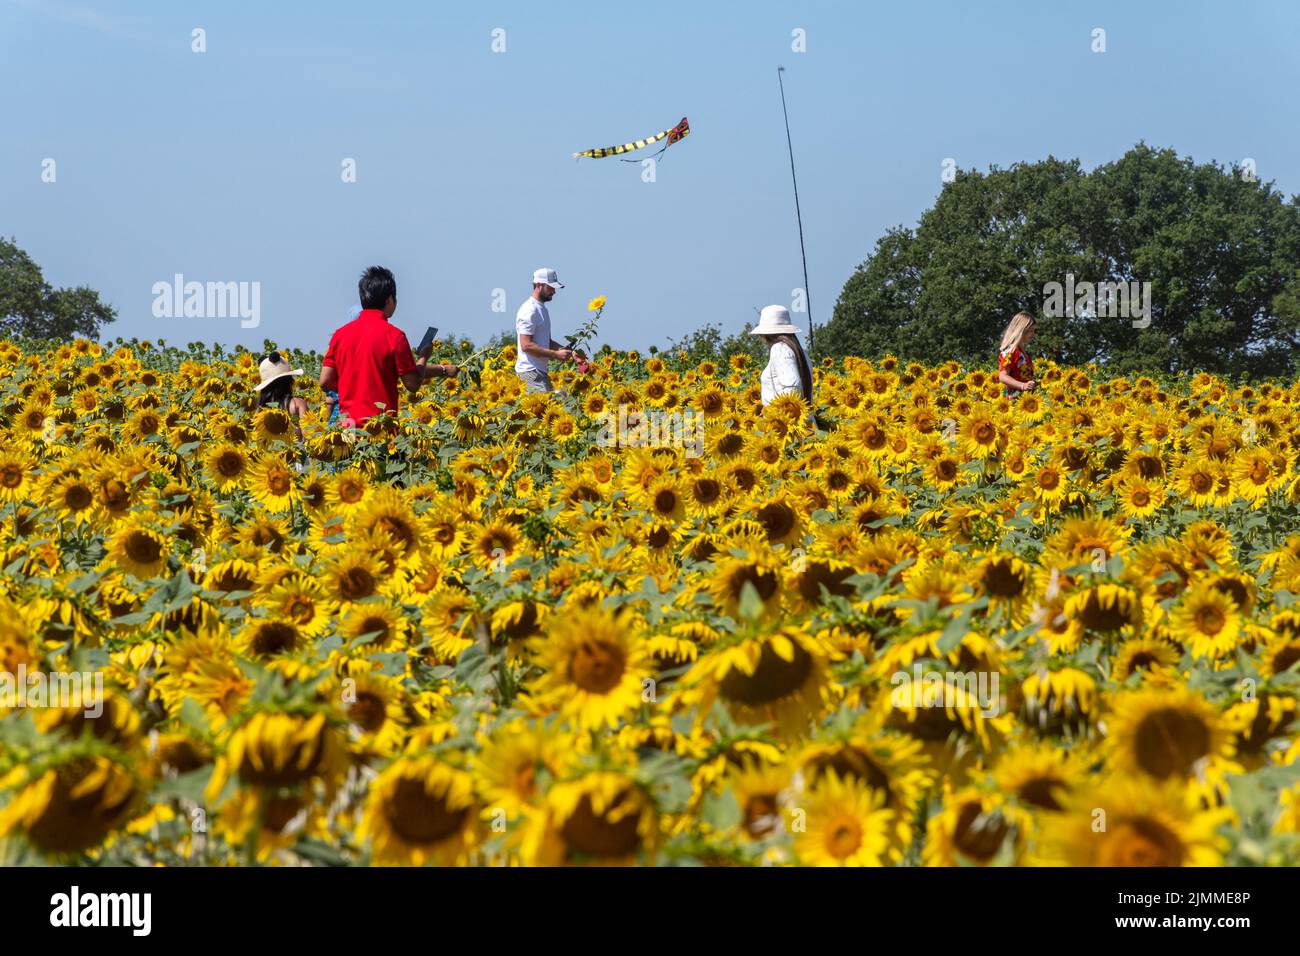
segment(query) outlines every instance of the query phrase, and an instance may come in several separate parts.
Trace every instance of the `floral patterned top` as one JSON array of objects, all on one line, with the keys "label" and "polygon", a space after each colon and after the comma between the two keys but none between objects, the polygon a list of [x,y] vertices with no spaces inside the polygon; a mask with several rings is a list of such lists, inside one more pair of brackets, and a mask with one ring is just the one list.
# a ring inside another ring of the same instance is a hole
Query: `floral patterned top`
[{"label": "floral patterned top", "polygon": [[[1024,382],[1033,379],[1033,369],[1032,360],[1021,349],[1015,348],[1010,355],[999,355],[999,371],[1007,371],[1010,376],[1018,381]],[[1018,397],[1019,392],[1006,386],[1003,393],[1008,397]]]}]

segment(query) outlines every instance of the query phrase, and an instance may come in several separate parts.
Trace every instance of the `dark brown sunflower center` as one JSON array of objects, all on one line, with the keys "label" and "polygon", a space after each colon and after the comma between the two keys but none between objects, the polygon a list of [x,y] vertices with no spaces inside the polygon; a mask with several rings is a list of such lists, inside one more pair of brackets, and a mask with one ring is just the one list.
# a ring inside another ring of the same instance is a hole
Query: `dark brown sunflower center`
[{"label": "dark brown sunflower center", "polygon": [[720,453],[726,456],[733,456],[739,454],[744,446],[744,440],[743,436],[735,432],[729,432],[720,439],[717,446]]},{"label": "dark brown sunflower center", "polygon": [[1203,633],[1209,635],[1217,635],[1226,625],[1226,616],[1220,608],[1210,605],[1200,607],[1196,610],[1195,617],[1198,629]]},{"label": "dark brown sunflower center", "polygon": [[224,478],[236,478],[244,471],[244,457],[236,451],[230,450],[219,455],[216,464],[217,470]]},{"label": "dark brown sunflower center", "polygon": [[699,504],[708,505],[717,501],[721,495],[722,488],[719,482],[711,478],[701,478],[694,481],[693,490],[695,499]]},{"label": "dark brown sunflower center", "polygon": [[731,597],[735,600],[739,600],[743,591],[745,584],[751,584],[755,589],[762,600],[766,601],[774,595],[779,585],[778,577],[772,570],[750,566],[745,566],[736,570],[731,576],[728,582],[728,590]]},{"label": "dark brown sunflower center", "polygon": [[1183,865],[1184,848],[1178,837],[1156,821],[1145,818],[1124,821],[1114,828],[1101,846],[1098,861],[1102,866],[1143,867],[1175,867]]},{"label": "dark brown sunflower center", "polygon": [[1210,731],[1199,717],[1176,709],[1169,708],[1154,711],[1141,720],[1137,728],[1135,744],[1138,765],[1150,775],[1163,779],[1172,775],[1188,773],[1197,761],[1209,753]]},{"label": "dark brown sunflower center", "polygon": [[663,515],[670,514],[674,511],[678,503],[678,495],[673,491],[668,489],[664,489],[655,494],[653,505],[656,512]]},{"label": "dark brown sunflower center", "polygon": [[146,565],[156,562],[162,554],[161,544],[152,536],[143,532],[136,531],[129,534],[126,538],[124,544],[124,550],[126,554],[133,562]]},{"label": "dark brown sunflower center", "polygon": [[356,700],[347,707],[348,719],[367,733],[373,733],[377,731],[384,725],[386,718],[386,706],[384,700],[378,695],[370,691],[359,691],[356,696]]},{"label": "dark brown sunflower center", "polygon": [[855,573],[851,567],[835,568],[823,561],[811,561],[799,579],[798,584],[799,593],[804,600],[814,604],[823,601],[822,590],[823,585],[830,594],[845,597],[851,596],[854,589],[844,582]]},{"label": "dark brown sunflower center", "polygon": [[774,794],[753,794],[747,798],[744,808],[744,825],[751,835],[760,838],[769,834],[775,829],[778,805]]},{"label": "dark brown sunflower center", "polygon": [[297,630],[292,625],[281,622],[272,621],[262,624],[258,629],[251,643],[255,653],[262,656],[272,656],[292,650],[296,646],[299,635]]},{"label": "dark brown sunflower center", "polygon": [[1059,811],[1063,808],[1056,794],[1065,787],[1064,781],[1051,776],[1039,776],[1026,781],[1018,788],[1017,793],[1022,800],[1030,805],[1053,811]]},{"label": "dark brown sunflower center", "polygon": [[590,693],[605,694],[617,687],[623,678],[627,659],[622,649],[616,644],[607,642],[585,641],[574,652],[570,660],[569,677],[577,686]]},{"label": "dark brown sunflower center", "polygon": [[135,795],[134,787],[129,785],[118,788],[126,772],[115,765],[112,772],[97,785],[87,790],[86,785],[91,775],[100,772],[92,762],[79,760],[60,769],[45,807],[27,827],[26,836],[35,845],[48,852],[75,852],[87,849],[101,842],[109,832],[120,823]]},{"label": "dark brown sunflower center", "polygon": [[723,696],[729,700],[749,706],[760,706],[777,702],[803,687],[813,669],[813,658],[798,642],[791,642],[794,649],[793,659],[789,661],[782,658],[768,642],[763,645],[757,666],[752,674],[745,674],[733,666],[720,681],[720,690]]},{"label": "dark brown sunflower center", "polygon": [[985,570],[983,577],[983,584],[988,593],[997,597],[1010,598],[1018,596],[1023,592],[1025,585],[1025,578],[1017,572],[1013,564],[1006,560],[997,560],[990,563]]},{"label": "dark brown sunflower center", "polygon": [[276,795],[266,799],[263,822],[263,829],[270,833],[279,834],[284,830],[303,809],[304,804],[302,798],[294,796]]},{"label": "dark brown sunflower center", "polygon": [[392,635],[389,621],[382,617],[375,616],[362,619],[359,625],[358,635],[373,635],[368,639],[368,643],[380,646],[386,646]]},{"label": "dark brown sunflower center", "polygon": [[91,489],[83,483],[79,482],[67,486],[64,495],[65,504],[71,511],[81,511],[90,506],[93,500]]},{"label": "dark brown sunflower center", "polygon": [[429,793],[421,780],[405,778],[400,780],[384,806],[384,814],[390,826],[407,843],[425,845],[437,843],[451,836],[460,829],[470,808],[450,809],[444,799]]},{"label": "dark brown sunflower center", "polygon": [[625,790],[612,803],[603,815],[598,815],[594,810],[589,796],[584,795],[574,811],[561,827],[561,836],[568,847],[584,855],[595,857],[622,857],[634,853],[640,844],[637,813],[627,813],[616,820],[610,820],[631,797]]},{"label": "dark brown sunflower center", "polygon": [[1101,595],[1095,591],[1089,594],[1079,616],[1084,625],[1092,630],[1105,631],[1116,630],[1129,622],[1129,613],[1132,606],[1131,597],[1127,594],[1114,594],[1108,603],[1104,603]]},{"label": "dark brown sunflower center", "polygon": [[375,522],[375,526],[390,536],[397,543],[404,553],[411,550],[416,540],[415,532],[410,525],[399,517],[390,515],[383,515]]},{"label": "dark brown sunflower center", "polygon": [[346,600],[357,601],[374,594],[376,582],[372,574],[364,568],[358,567],[353,567],[347,569],[339,578],[339,592]]},{"label": "dark brown sunflower center", "polygon": [[986,813],[978,802],[967,802],[962,806],[954,833],[954,843],[963,854],[976,860],[985,861],[991,860],[1001,846],[1008,832],[1008,827],[1000,815]]},{"label": "dark brown sunflower center", "polygon": [[767,504],[760,508],[757,514],[757,519],[764,529],[769,541],[777,541],[786,537],[796,527],[796,513],[791,507],[779,501]]}]

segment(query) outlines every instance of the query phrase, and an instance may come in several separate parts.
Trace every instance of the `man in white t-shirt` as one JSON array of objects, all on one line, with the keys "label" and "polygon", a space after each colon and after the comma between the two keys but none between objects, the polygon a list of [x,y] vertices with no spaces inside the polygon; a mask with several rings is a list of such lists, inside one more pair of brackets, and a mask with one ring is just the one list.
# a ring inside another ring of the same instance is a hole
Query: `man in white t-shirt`
[{"label": "man in white t-shirt", "polygon": [[553,298],[557,289],[565,287],[558,281],[555,270],[543,268],[535,271],[532,278],[533,288],[532,294],[518,310],[516,318],[518,353],[515,370],[529,392],[551,392],[553,388],[548,372],[550,360],[570,361],[576,352],[563,347],[552,339],[550,318],[545,304]]}]

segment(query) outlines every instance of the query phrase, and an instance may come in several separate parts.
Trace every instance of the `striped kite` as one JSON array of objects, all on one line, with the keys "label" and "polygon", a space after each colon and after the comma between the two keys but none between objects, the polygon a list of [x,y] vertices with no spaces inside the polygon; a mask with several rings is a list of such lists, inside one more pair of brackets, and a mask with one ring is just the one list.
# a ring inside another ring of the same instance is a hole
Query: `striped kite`
[{"label": "striped kite", "polygon": [[[574,153],[573,158],[585,157],[596,158],[602,158],[613,155],[618,155],[636,150],[656,142],[667,139],[664,145],[654,156],[660,155],[670,146],[679,141],[689,134],[690,130],[688,119],[684,116],[674,128],[664,130],[651,137],[616,146],[592,149]],[[622,160],[628,162],[634,162],[637,160]]]}]

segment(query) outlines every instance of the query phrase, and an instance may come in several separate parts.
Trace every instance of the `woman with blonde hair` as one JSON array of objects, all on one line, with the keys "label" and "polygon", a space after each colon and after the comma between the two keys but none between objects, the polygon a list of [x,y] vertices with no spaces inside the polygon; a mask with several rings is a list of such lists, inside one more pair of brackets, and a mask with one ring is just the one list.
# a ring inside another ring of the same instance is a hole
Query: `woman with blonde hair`
[{"label": "woman with blonde hair", "polygon": [[1037,321],[1030,313],[1022,311],[1012,317],[1002,336],[999,351],[998,379],[1005,387],[1004,395],[1015,399],[1021,392],[1033,390],[1037,385],[1033,377],[1032,360],[1022,349],[1034,336]]}]

